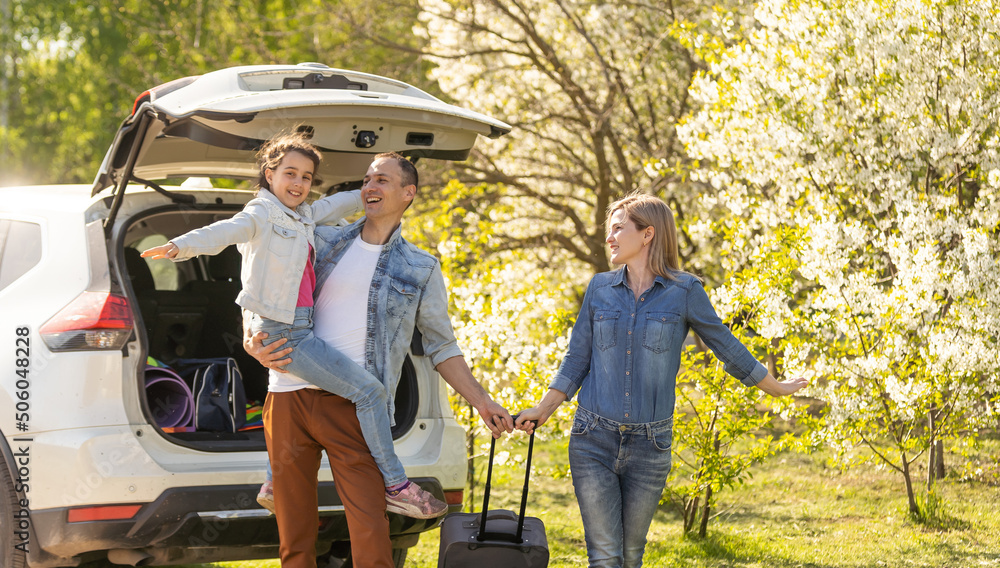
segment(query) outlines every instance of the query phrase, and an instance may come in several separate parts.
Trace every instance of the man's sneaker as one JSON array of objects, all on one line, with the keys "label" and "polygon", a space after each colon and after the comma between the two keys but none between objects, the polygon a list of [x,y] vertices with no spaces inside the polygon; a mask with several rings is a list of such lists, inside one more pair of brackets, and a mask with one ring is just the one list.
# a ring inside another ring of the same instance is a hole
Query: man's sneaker
[{"label": "man's sneaker", "polygon": [[273,494],[273,485],[272,481],[266,481],[261,487],[257,496],[256,499],[259,504],[273,514],[275,513]]},{"label": "man's sneaker", "polygon": [[439,517],[446,513],[448,508],[447,504],[441,501],[415,483],[410,482],[406,487],[395,494],[386,493],[387,511],[419,519],[429,519]]}]

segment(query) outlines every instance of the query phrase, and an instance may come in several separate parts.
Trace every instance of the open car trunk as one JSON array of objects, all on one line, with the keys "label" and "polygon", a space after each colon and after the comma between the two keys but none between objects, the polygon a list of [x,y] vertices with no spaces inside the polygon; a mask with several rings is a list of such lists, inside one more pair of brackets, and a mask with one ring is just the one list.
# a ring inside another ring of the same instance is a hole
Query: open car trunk
[{"label": "open car trunk", "polygon": [[[141,251],[163,243],[187,231],[230,216],[240,209],[237,205],[218,205],[195,212],[185,207],[159,208],[152,214],[135,218],[122,235],[122,259],[142,345],[151,365],[145,368],[143,380],[147,383],[144,409],[149,422],[157,426],[173,441],[211,451],[264,450],[264,437],[259,411],[267,394],[268,371],[244,351],[242,344],[242,314],[235,300],[241,289],[240,273],[241,257],[235,246],[230,246],[218,255],[197,257],[183,262],[151,261],[140,257]],[[195,424],[194,420],[182,418],[177,405],[187,404],[180,392],[148,387],[149,382],[165,376],[164,368],[175,370],[192,390],[190,404],[197,405],[199,395],[187,371],[199,366],[190,360],[229,358],[235,359],[241,376],[248,414],[244,425],[235,431],[224,431]],[[408,357],[397,389],[394,437],[399,437],[411,427],[416,418],[419,388],[415,368]],[[415,342],[419,354],[419,339]]]}]

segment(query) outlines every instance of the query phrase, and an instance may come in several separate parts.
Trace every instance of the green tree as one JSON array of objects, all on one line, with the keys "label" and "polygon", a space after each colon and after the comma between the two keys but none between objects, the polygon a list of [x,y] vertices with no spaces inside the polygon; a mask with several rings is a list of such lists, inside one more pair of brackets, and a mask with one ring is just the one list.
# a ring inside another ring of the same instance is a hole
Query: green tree
[{"label": "green tree", "polygon": [[[677,407],[674,418],[674,440],[673,453],[675,460],[664,499],[673,503],[683,517],[685,534],[695,533],[703,539],[706,535],[717,493],[743,483],[752,476],[749,467],[798,442],[790,434],[775,440],[771,432],[783,422],[802,417],[805,407],[788,398],[767,397],[758,388],[745,388],[724,372],[722,364],[698,341],[684,350],[677,382]],[[737,321],[732,330],[744,345],[759,353],[780,351],[784,342],[775,336],[781,326],[775,318],[776,310],[783,313],[780,302],[793,286],[797,262],[792,252],[803,231],[795,228],[777,232],[767,246],[760,247],[743,269],[730,275],[726,285],[713,290],[714,304],[725,319]],[[721,215],[714,223],[716,230],[724,235],[738,231],[738,221]],[[780,358],[772,357],[769,361],[770,372],[777,377],[780,371]]]},{"label": "green tree", "polygon": [[316,0],[166,0],[158,3],[141,0],[105,0],[97,3],[74,0],[4,0],[10,4],[13,38],[4,33],[3,47],[9,61],[4,76],[7,126],[0,125],[0,162],[8,176],[2,183],[29,182],[44,183],[89,182],[94,176],[119,124],[129,114],[133,100],[146,89],[179,78],[234,65],[315,62],[391,76],[406,81],[425,81],[416,54],[387,49],[356,31],[353,13],[367,6],[366,21],[377,22],[382,33],[394,35],[400,43],[418,45],[420,40],[408,32],[416,17],[416,5]]}]

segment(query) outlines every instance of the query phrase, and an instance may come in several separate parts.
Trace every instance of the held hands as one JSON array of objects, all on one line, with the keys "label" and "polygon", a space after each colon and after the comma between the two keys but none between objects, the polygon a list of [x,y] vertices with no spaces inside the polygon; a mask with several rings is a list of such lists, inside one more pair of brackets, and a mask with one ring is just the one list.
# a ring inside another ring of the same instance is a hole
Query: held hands
[{"label": "held hands", "polygon": [[172,259],[176,257],[180,249],[170,241],[164,245],[153,247],[142,252],[140,256],[144,258],[148,257],[154,259]]},{"label": "held hands", "polygon": [[514,422],[507,410],[490,398],[481,409],[477,409],[484,422],[491,431],[494,438],[500,438],[504,432],[511,433],[514,428]]}]

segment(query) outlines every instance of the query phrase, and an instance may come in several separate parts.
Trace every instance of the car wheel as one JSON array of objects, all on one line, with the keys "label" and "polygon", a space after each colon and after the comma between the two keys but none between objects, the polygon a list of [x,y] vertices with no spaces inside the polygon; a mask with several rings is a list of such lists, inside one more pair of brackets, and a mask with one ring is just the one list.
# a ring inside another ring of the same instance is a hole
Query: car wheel
[{"label": "car wheel", "polygon": [[[353,562],[349,551],[346,557],[339,557],[331,555],[324,555],[318,558],[318,568],[353,568]],[[393,548],[392,555],[395,568],[404,568],[408,549],[404,548]]]},{"label": "car wheel", "polygon": [[14,517],[22,512],[14,488],[14,484],[2,454],[0,454],[0,566],[7,568],[26,568],[26,555],[23,549],[16,548],[19,543],[27,545],[28,541],[19,539],[14,533],[26,529],[20,525],[21,519]]}]

